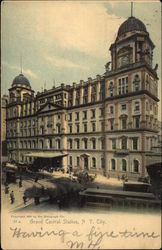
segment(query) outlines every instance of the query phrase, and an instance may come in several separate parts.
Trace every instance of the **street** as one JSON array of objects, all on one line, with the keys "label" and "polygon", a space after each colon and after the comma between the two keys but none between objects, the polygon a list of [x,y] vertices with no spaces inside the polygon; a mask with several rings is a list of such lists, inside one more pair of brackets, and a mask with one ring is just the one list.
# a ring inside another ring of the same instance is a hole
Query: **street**
[{"label": "street", "polygon": [[[34,198],[27,198],[26,204],[24,204],[23,195],[24,197],[24,191],[34,186],[34,187],[39,188],[43,186],[44,188],[48,188],[50,184],[54,186],[56,183],[62,188],[67,189],[67,183],[69,183],[68,185],[74,184],[73,185],[73,186],[77,186],[79,184],[71,181],[69,177],[69,174],[64,174],[60,172],[53,172],[52,174],[47,172],[43,172],[43,178],[39,178],[39,179],[36,183],[34,179],[35,178],[26,178],[26,176],[22,177],[22,187],[19,187],[19,179],[16,180],[16,183],[10,183],[9,186],[9,193],[5,195],[5,188],[3,184],[2,187],[2,207],[10,211],[11,212],[31,210],[34,211],[40,210],[38,211],[43,210],[47,208],[51,210],[57,210],[59,209],[56,203],[49,206],[48,197],[41,197],[40,199],[40,203],[37,207],[34,203]],[[87,188],[89,187],[96,188],[109,189],[122,190],[123,186],[123,181],[112,178],[109,178],[109,179],[103,176],[98,175],[93,182],[89,182],[86,186]],[[14,194],[14,203],[12,204],[11,205],[10,194],[12,190]]]}]

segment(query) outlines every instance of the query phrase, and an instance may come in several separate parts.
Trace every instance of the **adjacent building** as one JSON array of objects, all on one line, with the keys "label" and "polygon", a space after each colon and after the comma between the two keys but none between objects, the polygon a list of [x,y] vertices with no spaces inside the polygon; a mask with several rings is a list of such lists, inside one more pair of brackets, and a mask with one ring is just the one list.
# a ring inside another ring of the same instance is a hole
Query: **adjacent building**
[{"label": "adjacent building", "polygon": [[53,86],[50,90],[45,90],[34,95],[30,82],[22,73],[15,77],[9,91],[9,102],[7,106],[7,144],[9,160],[14,160],[17,162],[26,162],[31,163],[37,157],[47,157],[56,159],[51,164],[62,165],[65,169],[69,166],[76,168],[80,167],[90,171],[99,172],[105,175],[116,176],[120,176],[125,173],[129,178],[136,179],[140,176],[146,176],[146,156],[157,143],[158,123],[158,77],[156,72],[157,68],[152,66],[154,45],[144,24],[138,19],[131,15],[119,28],[115,42],[110,47],[111,61],[105,65],[106,71],[103,75],[97,75],[95,79],[90,78],[86,81],[80,80],[79,84],[68,85],[62,84],[58,87]]},{"label": "adjacent building", "polygon": [[1,104],[1,162],[3,162],[7,161],[8,157],[7,156],[7,148],[6,133],[6,109],[8,101],[8,97],[9,96],[5,95],[2,97]]}]

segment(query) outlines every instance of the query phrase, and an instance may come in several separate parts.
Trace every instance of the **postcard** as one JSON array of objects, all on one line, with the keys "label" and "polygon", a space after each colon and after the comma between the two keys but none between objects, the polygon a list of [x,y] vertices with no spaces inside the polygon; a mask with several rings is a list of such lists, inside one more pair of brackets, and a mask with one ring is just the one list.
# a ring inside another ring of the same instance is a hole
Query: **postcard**
[{"label": "postcard", "polygon": [[161,151],[162,147],[161,94],[161,22],[160,1],[130,1],[3,1],[1,5],[2,23],[1,94],[1,235],[2,249],[139,249],[161,249],[161,212],[162,166]]}]

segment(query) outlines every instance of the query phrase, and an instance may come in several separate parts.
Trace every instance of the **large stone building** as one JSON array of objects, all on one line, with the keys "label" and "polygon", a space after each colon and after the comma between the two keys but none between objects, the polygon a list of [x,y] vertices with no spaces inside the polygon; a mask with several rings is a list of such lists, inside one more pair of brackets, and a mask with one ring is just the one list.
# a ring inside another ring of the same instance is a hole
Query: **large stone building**
[{"label": "large stone building", "polygon": [[27,78],[22,74],[18,75],[13,81],[11,88],[9,90],[9,103],[7,107],[7,131],[8,153],[9,160],[13,159],[18,162],[32,162],[35,157],[45,157],[50,158],[55,157],[56,161],[52,164],[61,165],[67,169],[67,166],[80,167],[112,176],[116,176],[124,174],[131,178],[136,179],[140,176],[146,176],[146,154],[151,151],[152,146],[156,145],[158,128],[158,88],[156,68],[152,67],[153,53],[154,45],[144,24],[136,18],[131,15],[120,27],[115,41],[110,47],[111,57],[111,61],[106,64],[106,72],[102,76],[97,75],[95,79],[89,78],[87,82],[82,80],[78,84],[68,85],[61,84],[61,86],[39,92],[35,95]]},{"label": "large stone building", "polygon": [[1,162],[3,162],[7,161],[7,148],[6,133],[6,109],[8,101],[8,96],[6,95],[4,95],[1,100]]}]

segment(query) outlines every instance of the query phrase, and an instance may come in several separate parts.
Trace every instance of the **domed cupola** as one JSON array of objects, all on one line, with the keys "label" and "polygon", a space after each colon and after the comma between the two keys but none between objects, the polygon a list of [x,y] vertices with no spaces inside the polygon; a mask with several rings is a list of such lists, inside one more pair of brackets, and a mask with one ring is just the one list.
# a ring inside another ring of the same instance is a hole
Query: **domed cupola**
[{"label": "domed cupola", "polygon": [[24,86],[25,84],[25,87],[31,88],[29,80],[21,73],[22,74],[20,74],[14,78],[13,83],[12,81],[12,86],[19,85]]},{"label": "domed cupola", "polygon": [[137,31],[143,32],[147,34],[148,34],[145,24],[141,21],[133,16],[129,17],[125,22],[123,22],[119,28],[118,32],[117,39],[125,34],[129,32],[135,31],[139,32]]}]

